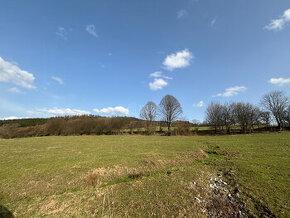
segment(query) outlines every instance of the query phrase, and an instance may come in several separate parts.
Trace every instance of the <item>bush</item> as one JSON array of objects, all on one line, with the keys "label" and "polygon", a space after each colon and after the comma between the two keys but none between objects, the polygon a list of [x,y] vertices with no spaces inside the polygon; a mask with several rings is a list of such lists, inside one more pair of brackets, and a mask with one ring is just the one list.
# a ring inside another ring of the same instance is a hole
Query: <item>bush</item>
[{"label": "bush", "polygon": [[191,124],[188,122],[179,122],[176,124],[176,128],[173,130],[172,134],[175,135],[191,135],[191,131],[190,130]]},{"label": "bush", "polygon": [[52,118],[47,122],[46,127],[46,131],[48,135],[61,135],[62,131],[63,133],[65,128],[66,123],[64,119],[62,118]]}]

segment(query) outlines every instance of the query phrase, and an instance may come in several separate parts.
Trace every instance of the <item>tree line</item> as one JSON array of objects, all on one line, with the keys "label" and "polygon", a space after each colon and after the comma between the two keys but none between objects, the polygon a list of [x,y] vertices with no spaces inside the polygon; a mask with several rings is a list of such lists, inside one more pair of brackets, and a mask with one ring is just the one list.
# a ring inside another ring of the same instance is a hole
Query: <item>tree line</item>
[{"label": "tree line", "polygon": [[[260,107],[250,103],[240,102],[227,103],[221,104],[217,102],[211,102],[207,107],[205,113],[206,117],[203,125],[211,127],[215,133],[222,132],[231,133],[233,128],[239,127],[242,133],[251,132],[256,128],[263,127],[269,128],[273,121],[277,124],[277,129],[279,130],[290,125],[290,107],[289,98],[281,91],[273,91],[263,96],[260,103]],[[165,95],[158,106],[154,102],[150,101],[141,109],[140,117],[146,121],[147,132],[149,133],[154,130],[155,120],[159,119],[161,121],[166,123],[168,129],[167,132],[170,136],[172,123],[177,121],[182,113],[182,109],[177,99],[170,95]],[[194,126],[197,130],[200,124],[197,120],[193,120],[190,126]]]},{"label": "tree line", "polygon": [[273,91],[263,96],[260,103],[260,107],[250,103],[238,102],[221,104],[219,103],[211,102],[208,106],[206,110],[206,123],[214,129],[216,133],[219,130],[224,130],[228,133],[231,133],[232,128],[238,126],[240,127],[242,132],[244,133],[253,131],[255,127],[263,126],[268,128],[274,121],[277,125],[277,129],[279,130],[283,127],[290,126],[290,110],[289,99],[283,92],[279,91]]},{"label": "tree line", "polygon": [[[197,119],[190,122],[181,117],[183,112],[182,108],[178,100],[173,95],[167,95],[163,97],[158,105],[151,101],[147,102],[142,108],[140,112],[140,118],[130,117],[105,117],[89,115],[90,116],[73,116],[46,118],[41,118],[0,121],[0,137],[7,138],[41,136],[58,135],[85,135],[118,134],[154,134],[156,133],[166,135],[188,135],[197,134],[201,135],[212,134],[217,134],[246,133],[255,131],[274,130],[278,130],[290,127],[290,106],[289,99],[282,91],[273,91],[263,96],[258,106],[250,103],[241,102],[225,103],[211,102],[207,107],[205,113],[205,121],[201,124]],[[203,126],[207,127],[201,130]],[[273,128],[274,123],[277,125]]]}]

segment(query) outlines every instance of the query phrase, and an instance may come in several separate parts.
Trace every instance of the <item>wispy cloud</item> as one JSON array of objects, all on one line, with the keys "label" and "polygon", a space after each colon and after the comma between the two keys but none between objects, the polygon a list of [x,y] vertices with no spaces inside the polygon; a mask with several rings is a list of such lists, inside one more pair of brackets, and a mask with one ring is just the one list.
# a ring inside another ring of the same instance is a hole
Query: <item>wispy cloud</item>
[{"label": "wispy cloud", "polygon": [[88,24],[86,27],[86,31],[93,36],[97,38],[98,36],[96,32],[96,30],[95,25],[91,24]]},{"label": "wispy cloud", "polygon": [[165,59],[163,63],[164,67],[168,70],[172,70],[171,71],[178,68],[183,68],[189,66],[191,61],[194,57],[191,52],[187,49],[184,49],[184,50],[177,52],[173,54],[168,55]]},{"label": "wispy cloud", "polygon": [[114,107],[110,107],[99,109],[92,109],[97,113],[98,113],[110,115],[120,114],[124,115],[128,115],[129,113],[129,109],[126,108],[122,106],[118,106]]},{"label": "wispy cloud", "polygon": [[170,77],[163,75],[164,74],[160,71],[156,71],[156,72],[150,74],[150,77],[158,78],[171,79],[173,78],[171,77]]},{"label": "wispy cloud", "polygon": [[16,65],[10,62],[6,61],[0,57],[0,82],[3,82],[12,83],[16,85],[20,86],[27,89],[33,89],[35,88],[34,83],[35,78],[34,75],[26,71],[22,70]]},{"label": "wispy cloud", "polygon": [[216,18],[215,18],[213,19],[212,19],[210,24],[212,28],[213,26],[214,28],[214,26],[216,23]]},{"label": "wispy cloud", "polygon": [[61,85],[65,84],[64,83],[62,79],[58,77],[54,76],[50,77]]},{"label": "wispy cloud", "polygon": [[8,91],[14,93],[23,94],[24,92],[20,90],[20,89],[16,87],[11,87],[13,88],[9,88]]},{"label": "wispy cloud", "polygon": [[182,10],[177,11],[177,18],[180,19],[187,15],[188,12],[184,9],[180,9]]},{"label": "wispy cloud", "polygon": [[204,106],[204,102],[202,101],[198,102],[197,104],[193,104],[193,107],[203,107]]},{"label": "wispy cloud", "polygon": [[58,27],[56,34],[57,35],[64,40],[65,40],[69,39],[67,37],[67,30],[63,27]]},{"label": "wispy cloud", "polygon": [[285,10],[282,16],[280,16],[280,18],[275,19],[271,20],[271,21],[267,26],[263,27],[268,30],[278,31],[283,29],[284,28],[286,24],[290,23],[290,9],[286,9],[288,10]]},{"label": "wispy cloud", "polygon": [[235,87],[230,87],[225,90],[226,91],[222,93],[218,93],[216,96],[224,97],[228,97],[236,95],[243,91],[245,91],[247,88],[244,86],[233,86]]},{"label": "wispy cloud", "polygon": [[149,88],[154,91],[163,89],[164,87],[168,85],[168,82],[161,78],[155,78],[154,81],[149,83]]},{"label": "wispy cloud", "polygon": [[273,84],[281,86],[288,84],[290,84],[290,78],[272,78],[268,81],[272,84]]},{"label": "wispy cloud", "polygon": [[83,115],[87,115],[91,114],[91,112],[84,110],[75,109],[65,108],[60,108],[54,107],[56,108],[48,109],[39,109],[35,111],[29,111],[29,114],[43,115],[46,116],[70,116]]}]

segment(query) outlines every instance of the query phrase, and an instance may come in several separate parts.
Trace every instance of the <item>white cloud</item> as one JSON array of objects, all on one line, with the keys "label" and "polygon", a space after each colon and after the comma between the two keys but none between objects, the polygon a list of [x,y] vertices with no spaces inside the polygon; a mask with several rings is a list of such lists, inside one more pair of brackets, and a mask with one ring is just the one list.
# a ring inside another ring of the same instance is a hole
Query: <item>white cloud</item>
[{"label": "white cloud", "polygon": [[158,71],[155,72],[150,74],[150,77],[156,77],[154,78],[161,77],[162,77],[162,72]]},{"label": "white cloud", "polygon": [[193,104],[193,107],[203,107],[204,106],[204,102],[202,101],[198,102],[197,104]]},{"label": "white cloud", "polygon": [[86,31],[90,34],[95,37],[98,37],[98,35],[97,35],[95,26],[92,24],[90,24],[86,26]]},{"label": "white cloud", "polygon": [[150,77],[158,78],[171,79],[173,78],[163,75],[164,74],[160,71],[156,71],[156,72],[150,74]]},{"label": "white cloud", "polygon": [[105,108],[98,110],[100,109],[93,109],[96,113],[107,114],[113,115],[116,114],[120,114],[127,115],[129,114],[129,110],[128,109],[121,106],[118,106],[114,107],[109,107]]},{"label": "white cloud", "polygon": [[273,84],[277,85],[282,86],[286,84],[290,84],[290,78],[272,78],[268,81],[272,84]]},{"label": "white cloud", "polygon": [[39,114],[55,116],[70,116],[83,115],[87,115],[91,114],[91,112],[83,110],[76,109],[64,108],[53,108],[51,109],[39,109],[34,112],[28,112],[31,114]]},{"label": "white cloud", "polygon": [[5,82],[12,83],[16,85],[20,86],[24,88],[30,89],[34,89],[35,88],[34,83],[33,85],[35,79],[33,74],[30,73],[26,71],[22,70],[16,65],[10,62],[3,60],[0,56],[0,82]]},{"label": "white cloud", "polygon": [[186,67],[190,65],[190,61],[194,58],[192,54],[188,49],[184,49],[184,50],[177,52],[178,53],[168,55],[165,59],[163,63],[166,69],[171,70],[177,69],[178,68],[182,68]]},{"label": "white cloud", "polygon": [[277,31],[282,30],[285,26],[286,24],[290,22],[290,9],[286,9],[288,10],[285,10],[283,14],[280,18],[271,20],[271,21],[267,26],[263,27],[268,30],[272,30]]},{"label": "white cloud", "polygon": [[16,87],[11,87],[13,88],[9,88],[8,91],[14,93],[16,93],[23,94],[24,92],[20,90],[20,89]]},{"label": "white cloud", "polygon": [[177,14],[177,18],[179,19],[187,15],[187,11],[183,9],[182,9],[178,11]]},{"label": "white cloud", "polygon": [[14,116],[10,116],[8,117],[0,118],[0,120],[10,120],[21,119],[25,119],[29,117],[18,117]]},{"label": "white cloud", "polygon": [[58,77],[54,76],[50,77],[61,85],[65,84],[64,83],[62,79]]},{"label": "white cloud", "polygon": [[155,91],[156,90],[160,90],[164,87],[168,85],[168,82],[160,78],[155,78],[154,81],[149,83],[149,85],[150,89]]},{"label": "white cloud", "polygon": [[244,86],[234,86],[236,87],[231,87],[226,89],[225,92],[217,94],[216,96],[227,97],[233,96],[238,94],[238,93],[246,90],[247,88]]},{"label": "white cloud", "polygon": [[58,27],[58,29],[56,33],[56,35],[57,35],[64,40],[67,40],[67,30],[63,27]]}]

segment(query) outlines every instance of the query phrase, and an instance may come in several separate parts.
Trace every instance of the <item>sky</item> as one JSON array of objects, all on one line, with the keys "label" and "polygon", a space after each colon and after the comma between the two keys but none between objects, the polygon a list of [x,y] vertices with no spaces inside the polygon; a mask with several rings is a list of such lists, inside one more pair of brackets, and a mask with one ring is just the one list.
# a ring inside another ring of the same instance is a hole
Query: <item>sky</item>
[{"label": "sky", "polygon": [[163,96],[170,94],[178,99],[183,109],[182,119],[192,120],[204,120],[206,106],[212,101],[223,103],[241,101],[258,104],[263,95],[274,90],[283,90],[288,97],[290,93],[290,0],[284,0],[218,0],[148,0],[144,1],[128,0],[60,0],[1,0],[0,13],[0,118],[48,117],[55,116],[89,114],[108,116],[132,116],[139,117],[140,108],[148,101],[153,101],[158,105]]}]

